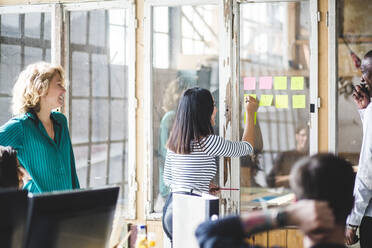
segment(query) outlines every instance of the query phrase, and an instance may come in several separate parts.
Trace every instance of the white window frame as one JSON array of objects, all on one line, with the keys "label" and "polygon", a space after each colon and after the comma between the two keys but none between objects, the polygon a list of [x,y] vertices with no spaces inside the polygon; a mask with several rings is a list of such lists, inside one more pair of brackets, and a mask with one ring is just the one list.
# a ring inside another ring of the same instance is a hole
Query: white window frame
[{"label": "white window frame", "polygon": [[337,27],[336,29],[337,21],[337,0],[328,0],[328,11],[327,15],[328,29],[328,150],[329,152],[338,153],[338,88],[338,54]]},{"label": "white window frame", "polygon": [[[126,206],[126,211],[121,213],[121,217],[128,219],[136,219],[136,194],[137,190],[136,173],[136,118],[137,100],[135,97],[135,75],[136,53],[136,36],[135,32],[136,26],[136,12],[135,5],[133,0],[128,0],[120,1],[116,0],[114,1],[86,2],[80,3],[70,3],[62,4],[62,12],[64,23],[64,31],[65,29],[64,41],[65,47],[63,55],[65,59],[64,67],[66,68],[66,76],[71,72],[68,71],[69,65],[68,66],[69,61],[68,57],[69,51],[69,18],[67,18],[70,12],[77,11],[88,11],[100,9],[114,9],[116,8],[127,9],[130,16],[129,20],[128,37],[129,46],[128,57],[128,114],[127,118],[128,136],[128,152],[127,150],[128,158],[128,180],[129,192],[124,192],[128,194],[128,202]],[[70,82],[66,82],[67,90],[69,91]]]},{"label": "white window frame", "polygon": [[[145,125],[144,148],[146,160],[144,178],[148,178],[143,183],[143,187],[146,195],[145,202],[144,215],[147,220],[159,220],[163,214],[153,212],[153,175],[153,116],[152,111],[153,101],[152,86],[153,88],[152,77],[152,64],[153,59],[152,44],[153,40],[152,33],[152,8],[159,6],[166,6],[170,7],[190,5],[198,6],[203,5],[214,5],[218,6],[220,15],[219,20],[219,24],[222,30],[219,32],[220,48],[224,47],[225,41],[231,37],[226,34],[228,34],[227,29],[223,28],[222,29],[224,16],[223,0],[145,0],[144,5],[144,46],[145,50],[144,71],[144,87],[145,91],[144,98],[145,120],[144,121]],[[224,89],[230,76],[229,70],[225,69],[228,67],[227,59],[224,57],[225,49],[220,49],[219,60],[219,88]],[[220,91],[220,109],[224,109],[224,101],[225,99],[221,90]],[[220,133],[223,133],[224,118],[223,114],[220,114]]]}]

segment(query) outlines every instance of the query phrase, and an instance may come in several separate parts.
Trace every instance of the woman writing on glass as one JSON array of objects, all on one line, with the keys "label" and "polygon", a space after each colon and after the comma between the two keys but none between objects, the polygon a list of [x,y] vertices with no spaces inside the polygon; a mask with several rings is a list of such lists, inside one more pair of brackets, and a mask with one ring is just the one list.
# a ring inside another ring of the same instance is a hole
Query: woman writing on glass
[{"label": "woman writing on glass", "polygon": [[170,186],[171,192],[168,197],[163,210],[163,229],[172,242],[172,195],[175,193],[195,195],[199,195],[202,193],[209,193],[209,187],[210,183],[217,171],[215,156],[232,157],[239,157],[253,154],[254,140],[254,113],[256,112],[258,105],[257,101],[252,97],[245,98],[245,109],[247,113],[247,118],[241,142],[228,141],[221,137],[213,134],[213,127],[217,110],[211,92],[205,89],[197,87],[185,90],[179,103],[175,119],[167,145],[167,152],[164,173],[164,183]]},{"label": "woman writing on glass", "polygon": [[66,117],[61,113],[52,110],[63,106],[66,91],[64,87],[64,74],[63,69],[59,66],[55,66],[45,62],[39,62],[34,64],[29,65],[25,70],[21,72],[13,88],[12,110],[14,117],[0,127],[0,145],[7,146],[11,146],[17,151],[19,163],[23,166],[31,178],[23,187],[33,193],[38,193],[79,188],[79,184],[75,167],[75,161],[68,129]]}]

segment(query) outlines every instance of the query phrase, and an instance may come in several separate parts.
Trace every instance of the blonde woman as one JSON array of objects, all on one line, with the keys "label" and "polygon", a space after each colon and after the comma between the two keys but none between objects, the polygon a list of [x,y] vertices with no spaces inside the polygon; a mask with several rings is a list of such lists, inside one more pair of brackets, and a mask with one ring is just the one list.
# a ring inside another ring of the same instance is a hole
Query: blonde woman
[{"label": "blonde woman", "polygon": [[23,187],[33,193],[38,193],[79,188],[79,184],[75,167],[75,161],[68,130],[67,121],[64,115],[53,110],[63,105],[65,93],[64,82],[64,73],[62,68],[45,62],[40,62],[29,65],[25,70],[21,72],[13,88],[12,111],[15,117],[11,119],[0,128],[0,145],[7,146],[11,146],[17,151],[19,163],[26,169],[31,178]]}]

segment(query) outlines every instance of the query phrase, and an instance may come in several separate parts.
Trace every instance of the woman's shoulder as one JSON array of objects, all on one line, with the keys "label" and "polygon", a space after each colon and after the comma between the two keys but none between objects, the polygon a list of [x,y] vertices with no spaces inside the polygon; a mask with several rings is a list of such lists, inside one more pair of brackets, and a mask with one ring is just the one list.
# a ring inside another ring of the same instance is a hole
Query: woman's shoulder
[{"label": "woman's shoulder", "polygon": [[51,111],[51,116],[58,121],[63,123],[66,124],[67,124],[67,119],[63,113],[55,111],[53,111],[52,113]]}]

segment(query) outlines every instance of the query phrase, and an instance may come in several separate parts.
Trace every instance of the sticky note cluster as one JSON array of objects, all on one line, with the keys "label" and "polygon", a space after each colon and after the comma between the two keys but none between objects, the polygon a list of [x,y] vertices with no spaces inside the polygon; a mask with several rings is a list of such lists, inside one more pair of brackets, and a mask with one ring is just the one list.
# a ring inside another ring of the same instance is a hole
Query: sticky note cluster
[{"label": "sticky note cluster", "polygon": [[[293,90],[303,90],[304,88],[304,77],[302,76],[294,76],[290,77],[284,76],[274,76],[276,77],[269,76],[266,76],[262,77],[244,77],[243,80],[244,90],[255,90],[259,89],[272,90],[270,89],[279,90],[286,90],[288,87],[288,79],[289,77],[290,85],[290,89]],[[258,81],[258,89],[256,86]]]}]

